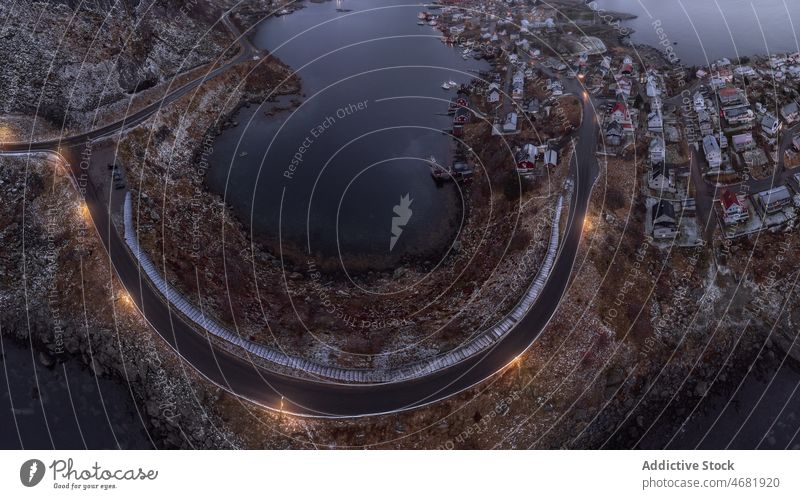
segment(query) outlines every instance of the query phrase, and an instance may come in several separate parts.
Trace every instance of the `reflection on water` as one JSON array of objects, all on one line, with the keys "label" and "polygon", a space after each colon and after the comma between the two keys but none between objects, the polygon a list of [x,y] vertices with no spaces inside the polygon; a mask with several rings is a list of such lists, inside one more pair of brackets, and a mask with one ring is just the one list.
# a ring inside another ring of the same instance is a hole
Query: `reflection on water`
[{"label": "reflection on water", "polygon": [[[445,113],[456,90],[442,90],[442,82],[452,80],[464,84],[476,76],[475,71],[489,68],[485,62],[462,58],[461,52],[440,42],[441,33],[429,26],[418,26],[415,19],[421,7],[395,1],[369,2],[365,0],[346,3],[351,12],[337,12],[335,3],[311,4],[293,14],[264,21],[254,36],[255,44],[268,50],[300,73],[305,95],[297,108],[277,113],[269,112],[273,103],[245,108],[233,119],[239,125],[227,130],[216,140],[208,184],[238,210],[242,219],[253,227],[257,236],[275,244],[280,229],[283,239],[305,251],[308,242],[312,253],[331,257],[360,255],[380,262],[418,256],[434,261],[448,249],[462,222],[463,193],[454,184],[435,185],[427,159],[433,156],[443,163],[450,160],[454,140],[442,132],[451,128],[452,118]],[[395,207],[405,195],[413,199],[412,214],[395,246],[390,245]]]}]

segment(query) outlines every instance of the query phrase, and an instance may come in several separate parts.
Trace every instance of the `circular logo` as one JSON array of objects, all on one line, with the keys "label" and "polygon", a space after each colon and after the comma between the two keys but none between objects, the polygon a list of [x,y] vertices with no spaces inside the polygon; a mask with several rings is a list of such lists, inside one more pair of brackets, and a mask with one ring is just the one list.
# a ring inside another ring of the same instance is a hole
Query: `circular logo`
[{"label": "circular logo", "polygon": [[22,464],[20,471],[20,479],[23,485],[27,487],[33,487],[39,484],[43,478],[45,473],[45,466],[43,462],[37,459],[30,459]]}]

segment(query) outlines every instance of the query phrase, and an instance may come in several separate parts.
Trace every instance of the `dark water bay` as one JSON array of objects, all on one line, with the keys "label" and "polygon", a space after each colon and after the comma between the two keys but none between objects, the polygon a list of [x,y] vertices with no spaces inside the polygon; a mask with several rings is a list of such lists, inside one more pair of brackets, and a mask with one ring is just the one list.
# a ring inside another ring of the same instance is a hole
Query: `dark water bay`
[{"label": "dark water bay", "polygon": [[658,23],[666,35],[668,44],[677,43],[673,47],[684,65],[706,65],[726,56],[731,59],[746,56],[784,52],[795,52],[800,50],[797,33],[800,23],[800,3],[795,0],[635,0],[596,0],[596,4],[603,9],[634,14],[638,18],[622,23],[636,31],[631,38],[633,42],[658,47],[661,41],[653,23]]},{"label": "dark water bay", "polygon": [[[268,19],[257,28],[252,40],[298,72],[304,86],[300,105],[290,110],[270,114],[272,103],[244,108],[232,119],[239,125],[225,130],[216,140],[207,181],[210,187],[234,207],[241,219],[252,228],[255,239],[274,243],[278,241],[329,258],[360,257],[381,267],[409,258],[435,260],[447,252],[463,220],[463,199],[457,184],[435,185],[426,160],[432,156],[443,163],[450,157],[453,139],[441,131],[450,129],[452,120],[446,113],[455,90],[442,90],[443,81],[469,82],[477,71],[489,68],[485,62],[462,58],[460,49],[444,46],[435,27],[417,25],[417,15],[423,7],[396,0],[359,1],[312,3],[290,15]],[[394,209],[404,195],[410,197],[412,213],[394,247],[390,250]]]}]

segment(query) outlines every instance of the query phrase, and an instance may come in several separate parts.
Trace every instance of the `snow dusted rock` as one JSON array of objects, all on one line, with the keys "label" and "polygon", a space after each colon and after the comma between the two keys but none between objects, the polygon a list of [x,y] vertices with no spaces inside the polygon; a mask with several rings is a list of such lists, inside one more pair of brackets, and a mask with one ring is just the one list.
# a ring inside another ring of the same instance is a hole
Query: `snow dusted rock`
[{"label": "snow dusted rock", "polygon": [[[88,127],[100,108],[108,112],[115,103],[126,104],[131,95],[169,80],[173,76],[217,58],[229,44],[223,28],[209,30],[206,24],[195,21],[192,16],[211,16],[206,7],[198,6],[190,12],[182,12],[177,2],[154,0],[113,2],[108,0],[92,2],[0,2],[0,14],[5,20],[0,29],[0,51],[4,56],[3,70],[0,74],[0,91],[3,95],[0,113],[19,113],[40,116],[59,126],[63,124],[75,128]],[[113,111],[124,111],[123,105]]]}]

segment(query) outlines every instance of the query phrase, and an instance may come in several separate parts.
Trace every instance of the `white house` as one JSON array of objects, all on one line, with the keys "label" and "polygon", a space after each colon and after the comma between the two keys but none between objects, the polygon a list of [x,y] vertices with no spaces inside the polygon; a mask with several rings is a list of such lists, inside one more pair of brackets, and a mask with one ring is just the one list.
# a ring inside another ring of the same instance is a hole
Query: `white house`
[{"label": "white house", "polygon": [[662,100],[660,97],[656,96],[656,97],[652,98],[650,103],[652,111],[653,110],[658,111],[662,111],[663,109],[663,105]]},{"label": "white house", "polygon": [[624,131],[622,126],[619,122],[615,121],[611,121],[608,125],[606,129],[606,143],[613,146],[618,146],[622,143],[624,136]]},{"label": "white house", "polygon": [[553,167],[557,166],[558,162],[558,155],[555,150],[549,149],[544,154],[544,163],[546,167]]},{"label": "white house", "polygon": [[651,98],[655,97],[660,96],[661,92],[659,88],[658,81],[655,75],[650,74],[647,78],[646,88],[646,92],[647,96]]},{"label": "white house", "polygon": [[517,171],[522,174],[529,174],[533,173],[535,169],[536,159],[539,153],[539,149],[533,144],[526,144],[517,155],[516,159],[517,161]]},{"label": "white house", "polygon": [[768,215],[773,214],[781,210],[785,207],[791,204],[792,200],[791,194],[785,185],[766,190],[768,191],[759,192],[756,196],[760,205],[764,215]]},{"label": "white house", "polygon": [[754,148],[756,145],[752,133],[747,132],[732,137],[733,145],[735,151],[740,152]]},{"label": "white house", "polygon": [[662,115],[660,111],[654,111],[648,114],[648,131],[655,133],[659,133],[663,132],[663,119]]},{"label": "white house", "polygon": [[761,123],[761,127],[763,132],[767,135],[772,137],[777,134],[781,127],[781,123],[776,117],[771,114],[767,114],[762,117]]},{"label": "white house", "polygon": [[648,187],[653,190],[659,192],[675,192],[675,186],[667,167],[663,163],[661,164],[655,165],[650,174],[648,181]]},{"label": "white house", "polygon": [[656,137],[651,141],[650,146],[650,158],[651,164],[663,163],[666,159],[666,151],[664,141],[662,137]]},{"label": "white house", "polygon": [[734,75],[744,78],[753,78],[757,76],[757,74],[753,68],[745,65],[746,66],[737,66],[734,70]]},{"label": "white house", "polygon": [[704,96],[700,92],[696,92],[693,97],[695,111],[698,112],[702,111],[706,109],[706,105]]},{"label": "white house", "polygon": [[522,83],[514,83],[512,89],[512,99],[517,100],[522,100],[524,96],[524,84]]},{"label": "white house", "polygon": [[712,170],[716,170],[720,168],[722,160],[720,147],[716,139],[713,135],[708,135],[703,138],[703,148],[707,162]]},{"label": "white house", "polygon": [[449,32],[454,35],[457,35],[463,33],[465,29],[464,25],[455,25],[457,26],[452,26],[449,28]]},{"label": "white house", "polygon": [[793,124],[800,119],[800,109],[796,102],[791,102],[782,108],[780,114],[784,121],[789,125]]},{"label": "white house", "polygon": [[561,82],[557,80],[547,80],[547,88],[551,95],[557,97],[563,95],[563,86]]},{"label": "white house", "polygon": [[488,103],[498,103],[500,100],[500,93],[498,85],[495,83],[491,83],[488,88],[487,96],[486,99]]},{"label": "white house", "polygon": [[506,133],[515,132],[517,129],[517,123],[518,117],[516,112],[510,112],[507,116],[506,120],[503,126],[503,131]]}]

